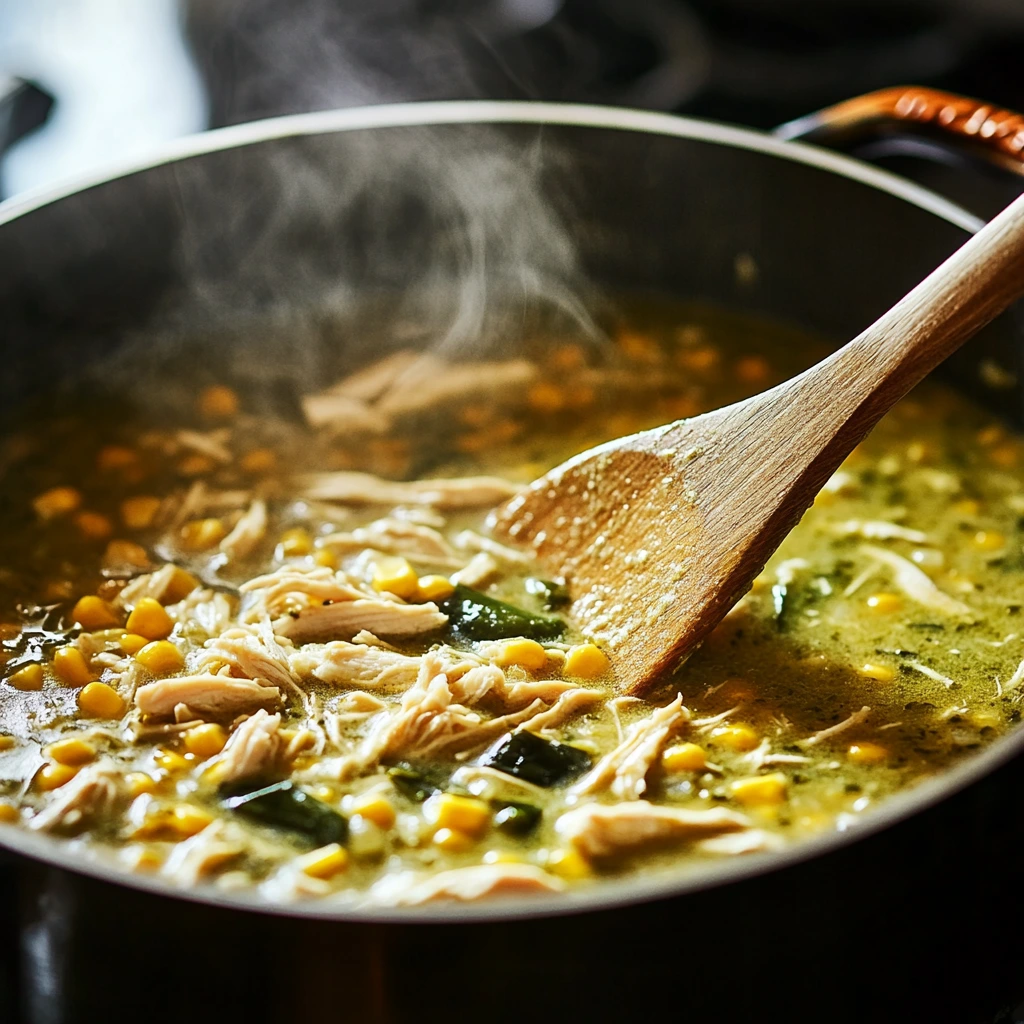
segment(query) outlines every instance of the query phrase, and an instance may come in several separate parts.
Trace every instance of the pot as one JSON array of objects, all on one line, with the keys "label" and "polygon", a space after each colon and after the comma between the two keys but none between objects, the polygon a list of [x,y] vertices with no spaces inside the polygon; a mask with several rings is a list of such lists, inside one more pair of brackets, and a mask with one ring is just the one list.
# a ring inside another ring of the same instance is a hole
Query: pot
[{"label": "pot", "polygon": [[[454,102],[400,105],[299,115],[227,128],[173,144],[143,163],[0,205],[0,320],[5,326],[0,405],[91,374],[121,374],[149,401],[179,401],[194,384],[164,377],[166,360],[190,352],[196,375],[226,373],[283,407],[298,388],[327,379],[343,342],[342,365],[377,356],[393,337],[384,330],[367,343],[347,319],[354,296],[403,294],[402,316],[430,318],[453,348],[470,335],[503,336],[486,309],[447,303],[479,286],[478,257],[501,282],[514,282],[524,252],[541,262],[547,280],[602,292],[654,289],[789,322],[838,340],[856,335],[981,225],[972,213],[908,181],[835,153],[747,130],[652,113],[537,103]],[[333,911],[314,903],[274,906],[252,894],[177,890],[77,861],[72,850],[11,828],[0,832],[5,855],[0,1000],[17,1020],[55,1022],[117,1018],[270,1021],[336,1017],[396,1021],[475,1013],[489,1020],[596,1018],[658,1012],[721,1019],[1011,1020],[1014,1000],[1024,998],[1024,939],[1014,919],[1024,911],[1015,878],[1024,825],[1024,731],[1018,730],[956,769],[890,801],[859,825],[780,852],[722,864],[697,877],[654,881],[641,876],[555,899],[365,912]],[[924,90],[901,90],[826,111],[783,135],[909,122],[949,137],[987,140],[1002,162],[1020,171],[1024,126],[1009,115]],[[1020,378],[1023,326],[1012,310],[948,362],[942,375],[1020,427],[1022,386],[990,387]],[[459,220],[483,226],[476,249],[461,245]],[[578,259],[548,229],[569,224]],[[439,171],[459,185],[437,193]],[[502,203],[517,217],[493,219]]]}]

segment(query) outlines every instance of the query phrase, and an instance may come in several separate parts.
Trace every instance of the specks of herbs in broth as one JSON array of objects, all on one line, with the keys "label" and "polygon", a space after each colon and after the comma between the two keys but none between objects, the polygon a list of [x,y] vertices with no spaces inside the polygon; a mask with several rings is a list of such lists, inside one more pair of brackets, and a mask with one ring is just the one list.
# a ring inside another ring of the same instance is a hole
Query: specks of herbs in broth
[{"label": "specks of herbs in broth", "polygon": [[520,359],[454,365],[398,351],[303,399],[306,427],[261,415],[224,381],[197,388],[196,408],[170,423],[111,399],[39,409],[3,441],[0,556],[0,822],[74,843],[80,855],[163,876],[173,884],[260,889],[270,899],[314,898],[397,905],[555,891],[642,869],[685,871],[849,825],[889,796],[949,767],[1017,722],[1024,666],[1020,587],[1024,572],[1024,479],[1019,438],[950,390],[929,382],[900,404],[844,464],[744,598],[701,650],[646,701],[619,696],[600,638],[581,635],[568,618],[564,581],[546,579],[523,553],[496,544],[485,528],[486,511],[556,463],[606,439],[714,408],[782,380],[823,354],[812,340],[762,323],[659,301],[626,308],[613,344],[594,352],[546,338]]}]

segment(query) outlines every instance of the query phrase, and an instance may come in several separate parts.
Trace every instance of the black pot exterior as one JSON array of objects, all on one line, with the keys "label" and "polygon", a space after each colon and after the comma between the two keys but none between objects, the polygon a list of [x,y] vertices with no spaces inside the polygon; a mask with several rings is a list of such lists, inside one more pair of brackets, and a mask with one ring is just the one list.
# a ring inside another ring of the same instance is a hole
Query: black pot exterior
[{"label": "black pot exterior", "polygon": [[[406,292],[412,308],[449,324],[458,311],[429,300],[442,278],[423,274],[425,260],[464,285],[465,257],[434,200],[438,169],[497,147],[505,169],[481,166],[482,179],[527,164],[545,203],[570,230],[590,289],[657,290],[773,317],[840,339],[856,334],[964,240],[970,219],[929,198],[817,158],[790,158],[781,144],[692,124],[683,133],[548,123],[491,125],[442,124],[289,134],[171,162],[94,186],[0,223],[0,320],[4,325],[3,405],[63,378],[128,372],[146,395],[173,400],[192,385],[159,378],[165,355],[201,338],[196,374],[227,372],[266,388],[268,375],[289,387],[327,378],[342,341],[347,362],[378,353],[388,339],[368,341],[344,321],[353,296]],[[116,1019],[412,1021],[472,1014],[490,1020],[615,1018],[656,1013],[699,1020],[1011,1021],[1015,999],[1024,1000],[1024,941],[1016,859],[1024,834],[1024,764],[1017,758],[960,793],[887,829],[815,859],[720,887],[626,907],[527,920],[409,925],[300,919],[204,905],[130,889],[12,854],[1,864],[0,1015],[39,1024]],[[1011,312],[945,366],[944,374],[1019,426],[1021,391],[986,391],[979,368],[985,359],[1018,373],[1021,331]],[[576,273],[547,237],[545,272]],[[458,194],[441,207],[470,212]],[[500,242],[506,224],[489,225]]]}]

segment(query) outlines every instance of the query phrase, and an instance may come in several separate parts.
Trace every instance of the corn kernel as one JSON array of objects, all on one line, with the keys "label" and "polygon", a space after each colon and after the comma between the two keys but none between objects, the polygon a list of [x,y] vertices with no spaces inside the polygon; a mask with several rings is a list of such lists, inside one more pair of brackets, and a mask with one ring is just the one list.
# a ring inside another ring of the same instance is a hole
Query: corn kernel
[{"label": "corn kernel", "polygon": [[136,496],[123,500],[120,507],[121,520],[126,527],[133,530],[144,530],[153,525],[162,503],[160,498],[153,496]]},{"label": "corn kernel", "polygon": [[165,748],[156,748],[153,755],[154,761],[158,768],[170,772],[182,771],[190,769],[193,762],[176,752]]},{"label": "corn kernel", "polygon": [[559,849],[551,852],[547,858],[545,866],[547,870],[567,880],[580,880],[591,876],[591,867],[583,855],[577,849]]},{"label": "corn kernel", "polygon": [[216,546],[227,534],[227,530],[223,522],[217,518],[206,518],[189,522],[180,527],[178,538],[181,547],[189,551],[206,551]]},{"label": "corn kernel", "polygon": [[627,357],[632,360],[645,363],[656,363],[663,357],[661,348],[655,339],[649,336],[632,331],[621,331],[616,339],[619,346]]},{"label": "corn kernel", "polygon": [[705,373],[715,367],[720,362],[720,354],[718,350],[710,346],[685,347],[677,352],[675,359],[678,366],[682,369],[697,373]]},{"label": "corn kernel", "polygon": [[95,678],[94,674],[89,668],[80,650],[72,646],[67,646],[56,649],[53,660],[53,668],[55,673],[64,684],[71,686],[83,686]]},{"label": "corn kernel", "polygon": [[1016,443],[1008,442],[989,449],[988,455],[989,459],[995,466],[1004,469],[1011,469],[1017,466],[1019,455],[1019,449]]},{"label": "corn kernel", "polygon": [[522,856],[512,851],[504,850],[490,850],[484,853],[481,863],[490,864],[524,863],[524,860]]},{"label": "corn kernel", "polygon": [[118,625],[118,616],[110,605],[97,596],[89,595],[81,598],[77,601],[72,611],[72,620],[88,631],[93,631],[112,628]]},{"label": "corn kernel", "polygon": [[165,861],[161,852],[139,845],[132,845],[124,849],[122,856],[124,863],[128,865],[129,869],[136,872],[154,872],[160,869]]},{"label": "corn kernel", "polygon": [[158,640],[165,639],[173,630],[174,622],[159,602],[152,598],[145,597],[139,600],[128,617],[126,625],[126,631],[140,635],[150,640]]},{"label": "corn kernel", "polygon": [[704,749],[696,743],[682,743],[671,747],[664,751],[662,758],[662,765],[667,772],[701,771],[706,767],[706,757]]},{"label": "corn kernel", "polygon": [[134,655],[152,641],[138,634],[123,632],[119,637],[117,642],[122,652],[128,655]]},{"label": "corn kernel", "polygon": [[956,502],[951,506],[951,510],[958,515],[966,517],[975,517],[979,515],[981,511],[981,505],[979,501],[975,499],[963,499]]},{"label": "corn kernel", "polygon": [[313,549],[313,539],[307,530],[297,527],[285,531],[281,536],[278,543],[280,557],[298,557],[310,554]]},{"label": "corn kernel", "polygon": [[319,566],[333,569],[337,569],[339,562],[337,555],[328,548],[319,548],[313,556],[314,563]]},{"label": "corn kernel", "polygon": [[14,824],[20,822],[21,813],[18,807],[5,801],[0,801],[0,823],[9,824]]},{"label": "corn kernel", "polygon": [[562,410],[566,404],[566,395],[563,389],[553,382],[545,381],[540,381],[531,386],[527,394],[527,401],[530,407],[536,411],[543,413],[555,413]]},{"label": "corn kernel", "polygon": [[465,834],[478,835],[485,831],[490,823],[491,813],[489,806],[483,800],[446,793],[439,793],[429,798],[424,805],[424,814],[428,821],[442,829],[452,829]]},{"label": "corn kernel", "polygon": [[502,667],[514,665],[533,671],[538,671],[546,666],[548,658],[547,653],[537,641],[529,639],[519,639],[505,642],[494,659],[494,663]]},{"label": "corn kernel", "polygon": [[187,751],[197,757],[204,758],[212,757],[221,752],[227,741],[227,734],[224,728],[216,723],[205,723],[190,729],[186,730],[183,736],[183,743]]},{"label": "corn kernel", "polygon": [[740,803],[747,806],[767,806],[780,803],[785,799],[788,782],[787,778],[781,771],[767,775],[750,777],[734,781],[730,787],[733,797]]},{"label": "corn kernel", "polygon": [[902,600],[899,595],[890,593],[877,593],[869,596],[866,600],[867,607],[872,611],[878,614],[890,614],[899,610],[902,606]]},{"label": "corn kernel", "polygon": [[858,673],[864,677],[873,679],[882,682],[890,682],[895,678],[896,674],[895,670],[888,666],[871,663],[865,663],[858,669]]},{"label": "corn kernel", "polygon": [[143,794],[150,794],[156,791],[158,784],[158,780],[146,772],[137,771],[128,773],[125,777],[125,782],[129,793],[132,799]]},{"label": "corn kernel", "polygon": [[239,400],[235,391],[228,387],[221,385],[209,387],[203,390],[198,399],[197,408],[200,415],[207,419],[214,420],[225,420],[233,418],[237,414],[239,407]]},{"label": "corn kernel", "polygon": [[440,601],[445,599],[453,593],[455,588],[448,578],[442,575],[432,575],[421,576],[418,581],[418,598],[422,601]]},{"label": "corn kernel", "polygon": [[388,592],[407,600],[417,596],[419,584],[416,572],[405,558],[397,557],[381,557],[374,563],[371,584],[377,592]]},{"label": "corn kernel", "polygon": [[200,581],[192,574],[176,566],[164,589],[161,603],[165,605],[174,604],[181,600],[189,594],[200,585]]},{"label": "corn kernel", "polygon": [[74,518],[75,525],[82,537],[87,540],[101,541],[109,538],[113,531],[113,526],[108,517],[96,512],[87,510],[78,513]]},{"label": "corn kernel", "polygon": [[6,751],[14,748],[17,744],[17,739],[13,736],[0,734],[0,751]]},{"label": "corn kernel", "polygon": [[100,718],[119,718],[125,710],[125,703],[116,690],[104,683],[96,681],[87,684],[79,693],[78,704],[81,713],[88,716]]},{"label": "corn kernel", "polygon": [[145,819],[132,835],[135,839],[161,839],[171,841],[185,840],[199,833],[213,821],[213,816],[203,809],[187,804],[181,804],[171,808],[151,809],[146,815]]},{"label": "corn kernel", "polygon": [[433,835],[433,843],[447,852],[464,852],[474,846],[475,838],[450,828],[440,828]]},{"label": "corn kernel", "polygon": [[254,475],[259,475],[271,472],[276,467],[276,456],[273,450],[266,448],[260,448],[249,451],[239,461],[239,465],[243,472]]},{"label": "corn kernel", "polygon": [[847,751],[848,760],[857,764],[877,764],[887,759],[889,754],[888,750],[881,745],[866,741],[862,741],[850,745]]},{"label": "corn kernel", "polygon": [[394,825],[396,818],[395,810],[389,800],[377,793],[366,793],[352,801],[351,812],[373,822],[381,829],[388,830]]},{"label": "corn kernel", "polygon": [[326,880],[346,869],[348,865],[348,853],[343,847],[336,843],[332,843],[296,858],[294,862],[300,871],[311,877]]},{"label": "corn kernel", "polygon": [[109,542],[104,552],[102,561],[104,566],[114,566],[127,565],[139,568],[146,568],[150,565],[148,556],[144,548],[134,542],[122,539],[115,539]]},{"label": "corn kernel", "polygon": [[96,468],[102,472],[110,472],[122,470],[135,466],[138,462],[138,455],[136,451],[127,447],[115,445],[109,445],[104,447],[97,453]]},{"label": "corn kernel", "polygon": [[70,487],[55,487],[37,496],[33,501],[33,507],[40,518],[47,520],[69,514],[80,507],[82,500],[82,495],[77,489]]},{"label": "corn kernel", "polygon": [[216,463],[210,456],[194,453],[185,456],[178,464],[177,470],[180,475],[187,477],[197,477],[211,473],[216,467]]},{"label": "corn kernel", "polygon": [[712,738],[720,745],[737,752],[747,752],[757,747],[760,740],[756,731],[748,725],[741,723],[719,726],[713,730],[711,734]]},{"label": "corn kernel", "polygon": [[31,663],[19,669],[6,678],[6,682],[16,689],[23,691],[37,691],[42,689],[44,680],[44,673],[41,665],[37,663]]},{"label": "corn kernel", "polygon": [[79,767],[91,761],[95,758],[97,751],[94,745],[83,739],[74,737],[70,737],[55,742],[49,746],[46,752],[49,758],[59,764],[74,767]]},{"label": "corn kernel", "polygon": [[610,668],[610,661],[603,651],[595,645],[587,643],[573,647],[567,652],[563,666],[563,675],[587,679],[593,679],[606,674]]},{"label": "corn kernel", "polygon": [[981,551],[990,552],[1002,549],[1006,543],[1006,539],[1004,535],[996,531],[978,531],[973,535],[972,542],[974,547]]},{"label": "corn kernel", "polygon": [[71,766],[48,762],[41,766],[35,777],[35,786],[42,791],[51,791],[62,786],[74,778],[79,769]]},{"label": "corn kernel", "polygon": [[168,675],[181,670],[184,664],[184,657],[178,648],[171,642],[167,640],[158,640],[146,644],[136,655],[136,661],[149,671],[157,675]]}]

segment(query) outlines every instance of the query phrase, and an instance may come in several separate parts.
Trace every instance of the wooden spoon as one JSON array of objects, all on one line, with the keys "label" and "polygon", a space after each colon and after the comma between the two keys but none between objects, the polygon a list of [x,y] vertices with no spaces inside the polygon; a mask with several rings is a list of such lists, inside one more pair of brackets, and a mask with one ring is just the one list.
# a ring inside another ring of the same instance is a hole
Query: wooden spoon
[{"label": "wooden spoon", "polygon": [[994,219],[861,335],[814,367],[767,392],[719,410],[609,442],[568,460],[491,514],[495,534],[514,543],[531,545],[544,569],[567,580],[575,621],[606,643],[616,674],[629,694],[642,694],[656,678],[691,653],[744,593],[828,479],[879,419],[931,370],[1024,292],[1024,195]]}]

